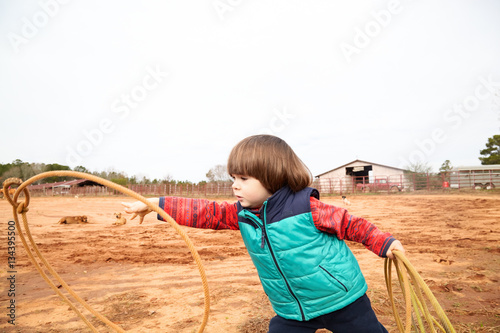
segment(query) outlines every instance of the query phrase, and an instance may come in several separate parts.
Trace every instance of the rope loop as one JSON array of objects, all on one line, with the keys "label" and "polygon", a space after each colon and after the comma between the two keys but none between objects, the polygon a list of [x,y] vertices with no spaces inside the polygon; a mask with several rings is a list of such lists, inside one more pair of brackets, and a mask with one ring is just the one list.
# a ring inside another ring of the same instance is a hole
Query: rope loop
[{"label": "rope loop", "polygon": [[[197,333],[203,332],[208,320],[210,305],[210,297],[207,279],[201,259],[197,251],[188,236],[176,222],[162,209],[158,205],[154,205],[142,196],[127,188],[102,178],[86,173],[63,170],[58,171],[49,171],[34,176],[24,182],[18,178],[10,178],[4,181],[3,186],[4,195],[13,207],[13,216],[15,221],[16,227],[19,231],[19,236],[30,259],[39,273],[59,297],[65,301],[87,325],[94,332],[98,332],[88,319],[84,316],[67,296],[61,292],[53,280],[55,280],[78,302],[86,309],[108,326],[116,332],[124,332],[124,330],[93,309],[71,289],[63,279],[58,274],[47,261],[39,250],[30,232],[27,216],[28,208],[30,201],[30,195],[27,186],[36,181],[43,178],[55,176],[81,178],[90,180],[113,189],[124,194],[132,197],[144,203],[149,207],[150,211],[154,211],[160,215],[166,221],[170,223],[185,242],[189,249],[198,267],[202,282],[204,291],[204,299],[205,307],[202,322]],[[24,193],[25,201],[18,203],[17,200],[21,192]],[[13,185],[17,186],[13,196],[10,195],[9,188]],[[19,221],[18,214],[22,214],[22,220],[24,228],[24,232]],[[43,265],[52,277],[49,277],[42,267]],[[25,234],[29,241],[29,245],[26,239]]]},{"label": "rope loop", "polygon": [[[396,323],[400,332],[410,333],[413,327],[416,331],[425,332],[427,328],[430,332],[436,332],[437,329],[444,333],[455,333],[455,330],[448,318],[430,289],[414,267],[401,251],[394,251],[395,260],[387,258],[385,260],[384,269],[386,284]],[[392,264],[395,266],[399,283],[405,300],[406,311],[405,326],[400,317],[397,309],[392,287]],[[431,315],[430,310],[427,304],[428,299],[437,316],[439,321]]]},{"label": "rope loop", "polygon": [[[25,201],[23,203],[23,210],[18,212],[21,215],[22,211],[27,212],[30,201],[30,196],[29,192],[27,188],[21,188],[23,181],[19,178],[12,177],[5,180],[3,184],[3,192],[4,196],[14,208],[18,208],[19,204],[17,200],[21,192],[23,192],[25,197]],[[10,191],[12,185],[15,185],[17,188],[12,197]]]},{"label": "rope loop", "polygon": [[19,203],[16,209],[19,215],[20,214],[24,214],[28,212],[30,210],[24,205],[26,205],[24,201],[20,203]]}]

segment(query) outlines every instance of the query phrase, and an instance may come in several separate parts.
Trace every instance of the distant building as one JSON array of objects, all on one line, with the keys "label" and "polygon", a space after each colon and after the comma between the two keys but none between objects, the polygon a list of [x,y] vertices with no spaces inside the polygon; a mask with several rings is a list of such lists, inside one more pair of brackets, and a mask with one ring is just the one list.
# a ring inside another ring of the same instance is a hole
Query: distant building
[{"label": "distant building", "polygon": [[357,184],[368,184],[373,183],[378,180],[383,179],[388,182],[392,182],[401,184],[405,183],[404,178],[404,174],[405,170],[398,168],[380,164],[357,159],[351,162],[338,167],[331,170],[315,176],[320,187],[320,191],[333,192],[352,192],[356,190]]},{"label": "distant building", "polygon": [[83,179],[75,179],[77,180],[61,181],[62,182],[49,183],[34,185],[30,185],[27,187],[30,192],[37,192],[52,195],[60,194],[64,195],[65,194],[69,194],[72,188],[77,188],[77,187],[81,188],[85,186],[104,186],[100,184],[89,180]]},{"label": "distant building", "polygon": [[487,189],[500,188],[500,164],[496,164],[492,165],[468,166],[455,167],[450,172],[450,188],[471,189]]}]

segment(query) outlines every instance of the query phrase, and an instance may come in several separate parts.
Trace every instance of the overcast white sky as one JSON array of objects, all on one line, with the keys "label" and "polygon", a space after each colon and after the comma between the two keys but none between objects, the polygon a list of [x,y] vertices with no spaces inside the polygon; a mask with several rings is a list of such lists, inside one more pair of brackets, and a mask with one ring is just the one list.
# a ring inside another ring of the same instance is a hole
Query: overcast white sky
[{"label": "overcast white sky", "polygon": [[500,2],[495,0],[475,1],[454,0],[440,1],[417,0],[385,1],[251,1],[239,0],[171,1],[138,1],[26,0],[0,2],[0,89],[1,131],[0,163],[9,163],[16,159],[31,162],[82,165],[91,171],[114,170],[151,178],[170,176],[177,180],[201,181],[212,166],[225,163],[231,148],[247,135],[272,133],[285,139],[316,175],[357,159],[403,168],[411,162],[423,161],[437,170],[447,158],[454,165],[479,165],[479,150],[483,149],[488,138],[500,132]]}]

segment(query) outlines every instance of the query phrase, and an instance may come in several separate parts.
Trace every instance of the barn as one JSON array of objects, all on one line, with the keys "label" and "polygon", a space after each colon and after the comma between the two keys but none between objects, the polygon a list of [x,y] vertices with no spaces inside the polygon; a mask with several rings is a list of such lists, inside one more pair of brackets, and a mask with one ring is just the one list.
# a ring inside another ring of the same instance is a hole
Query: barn
[{"label": "barn", "polygon": [[[76,194],[84,193],[81,191],[87,187],[104,187],[100,184],[89,180],[83,179],[77,179],[75,180],[64,181],[52,183],[48,183],[33,185],[28,186],[28,190],[33,193],[42,193],[45,195],[58,195],[73,194],[73,192]],[[79,191],[76,189],[82,189]]]},{"label": "barn", "polygon": [[358,159],[328,171],[315,176],[316,180],[316,186],[323,192],[327,192],[331,193],[336,192],[353,192],[360,189],[367,190],[374,189],[383,190],[398,187],[398,190],[402,190],[405,182],[404,175],[405,170],[398,168],[377,163],[369,162]]}]

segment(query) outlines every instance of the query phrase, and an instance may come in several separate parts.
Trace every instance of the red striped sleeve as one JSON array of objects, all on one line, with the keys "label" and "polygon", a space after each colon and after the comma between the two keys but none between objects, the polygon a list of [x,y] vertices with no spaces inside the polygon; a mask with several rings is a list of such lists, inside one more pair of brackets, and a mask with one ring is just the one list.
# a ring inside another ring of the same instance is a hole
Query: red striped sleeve
[{"label": "red striped sleeve", "polygon": [[360,243],[379,256],[385,257],[390,244],[396,239],[389,233],[385,233],[381,231],[374,225],[363,218],[356,217],[350,214],[343,208],[337,207],[323,203],[314,197],[310,197],[311,209],[314,223],[317,229],[329,233],[334,234],[339,239],[353,241]]},{"label": "red striped sleeve", "polygon": [[[215,230],[226,229],[239,230],[238,224],[237,209],[236,203],[230,203],[226,202],[218,203],[214,201],[210,201],[205,199],[198,199],[174,197],[160,197],[159,206],[179,224],[186,226],[198,228],[215,229]],[[165,221],[159,214],[157,219]]]}]

